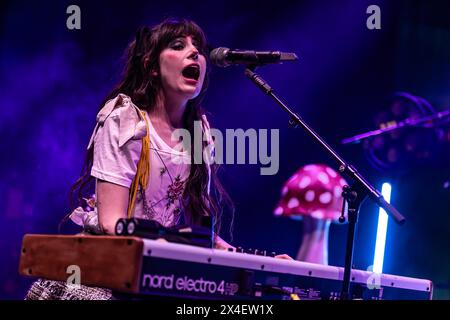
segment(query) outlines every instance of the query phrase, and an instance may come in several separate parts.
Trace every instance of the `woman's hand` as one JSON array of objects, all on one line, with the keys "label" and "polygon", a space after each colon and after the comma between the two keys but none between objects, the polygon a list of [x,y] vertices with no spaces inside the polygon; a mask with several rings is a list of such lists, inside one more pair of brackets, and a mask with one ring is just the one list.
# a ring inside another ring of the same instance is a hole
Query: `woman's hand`
[{"label": "woman's hand", "polygon": [[215,249],[218,249],[227,250],[230,248],[232,248],[234,252],[237,249],[231,245],[217,235],[215,237],[215,241],[214,245]]},{"label": "woman's hand", "polygon": [[275,258],[280,259],[290,260],[294,260],[293,258],[286,254],[279,254],[281,255],[276,255]]}]

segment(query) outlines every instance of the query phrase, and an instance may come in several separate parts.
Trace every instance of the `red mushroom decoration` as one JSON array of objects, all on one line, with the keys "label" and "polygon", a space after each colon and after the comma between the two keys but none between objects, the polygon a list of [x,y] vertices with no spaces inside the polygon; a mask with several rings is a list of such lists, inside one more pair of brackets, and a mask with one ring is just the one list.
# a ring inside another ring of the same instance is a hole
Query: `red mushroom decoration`
[{"label": "red mushroom decoration", "polygon": [[296,258],[297,260],[328,265],[328,235],[331,222],[337,221],[341,214],[343,201],[342,194],[342,187],[348,183],[335,170],[323,164],[310,164],[302,167],[290,177],[283,187],[281,193],[281,198],[274,211],[274,216],[283,216],[303,220],[303,237],[301,245]]}]

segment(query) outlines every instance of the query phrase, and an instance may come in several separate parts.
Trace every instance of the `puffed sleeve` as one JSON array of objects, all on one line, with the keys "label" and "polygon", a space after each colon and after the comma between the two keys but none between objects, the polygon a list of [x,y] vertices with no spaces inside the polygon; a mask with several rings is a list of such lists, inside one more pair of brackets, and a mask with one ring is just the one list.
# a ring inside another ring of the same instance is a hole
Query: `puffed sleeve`
[{"label": "puffed sleeve", "polygon": [[94,146],[93,165],[91,171],[91,175],[96,178],[120,185],[129,188],[135,176],[142,146],[141,138],[146,134],[145,122],[141,117],[139,109],[131,103],[130,99],[124,95],[120,95],[116,98],[109,101],[99,113],[97,117],[97,125],[88,148]]}]

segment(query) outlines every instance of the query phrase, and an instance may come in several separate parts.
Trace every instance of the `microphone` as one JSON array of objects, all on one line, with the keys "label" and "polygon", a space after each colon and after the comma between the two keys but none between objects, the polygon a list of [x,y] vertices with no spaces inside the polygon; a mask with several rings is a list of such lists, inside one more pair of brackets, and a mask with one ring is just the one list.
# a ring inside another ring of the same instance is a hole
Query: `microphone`
[{"label": "microphone", "polygon": [[277,51],[263,51],[241,50],[232,50],[228,48],[222,47],[218,48],[214,49],[210,52],[210,58],[212,63],[220,67],[226,67],[232,65],[236,65],[240,64],[257,66],[260,65],[281,63],[287,61],[295,61],[299,59],[295,53],[288,53]]}]

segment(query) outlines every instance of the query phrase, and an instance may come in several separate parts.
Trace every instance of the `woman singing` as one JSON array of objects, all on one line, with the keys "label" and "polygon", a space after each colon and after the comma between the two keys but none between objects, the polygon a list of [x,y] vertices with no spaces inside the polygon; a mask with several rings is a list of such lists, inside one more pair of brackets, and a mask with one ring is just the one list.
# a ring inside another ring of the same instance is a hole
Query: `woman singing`
[{"label": "woman singing", "polygon": [[[202,216],[214,216],[215,248],[232,247],[218,236],[221,219],[218,201],[212,195],[210,188],[219,199],[229,199],[216,177],[216,167],[211,162],[211,155],[214,151],[206,117],[200,106],[206,91],[208,80],[207,43],[203,32],[194,21],[169,19],[151,28],[145,26],[139,30],[127,50],[127,59],[123,80],[106,98],[97,116],[97,123],[89,143],[84,173],[72,188],[82,200],[84,187],[95,178],[95,202],[90,201],[92,212],[78,207],[70,216],[73,221],[83,226],[85,232],[97,234],[114,234],[115,224],[119,218],[133,217],[154,220],[167,227],[183,222],[189,224],[199,224]],[[65,282],[37,280],[27,294],[27,299],[112,299],[112,292],[108,289],[83,286],[77,289],[68,290]],[[193,141],[181,141],[172,139],[178,129],[188,130],[192,137],[197,124],[202,128],[202,135],[207,137],[201,146],[200,154],[206,155],[202,161],[194,161],[196,150]]]}]

